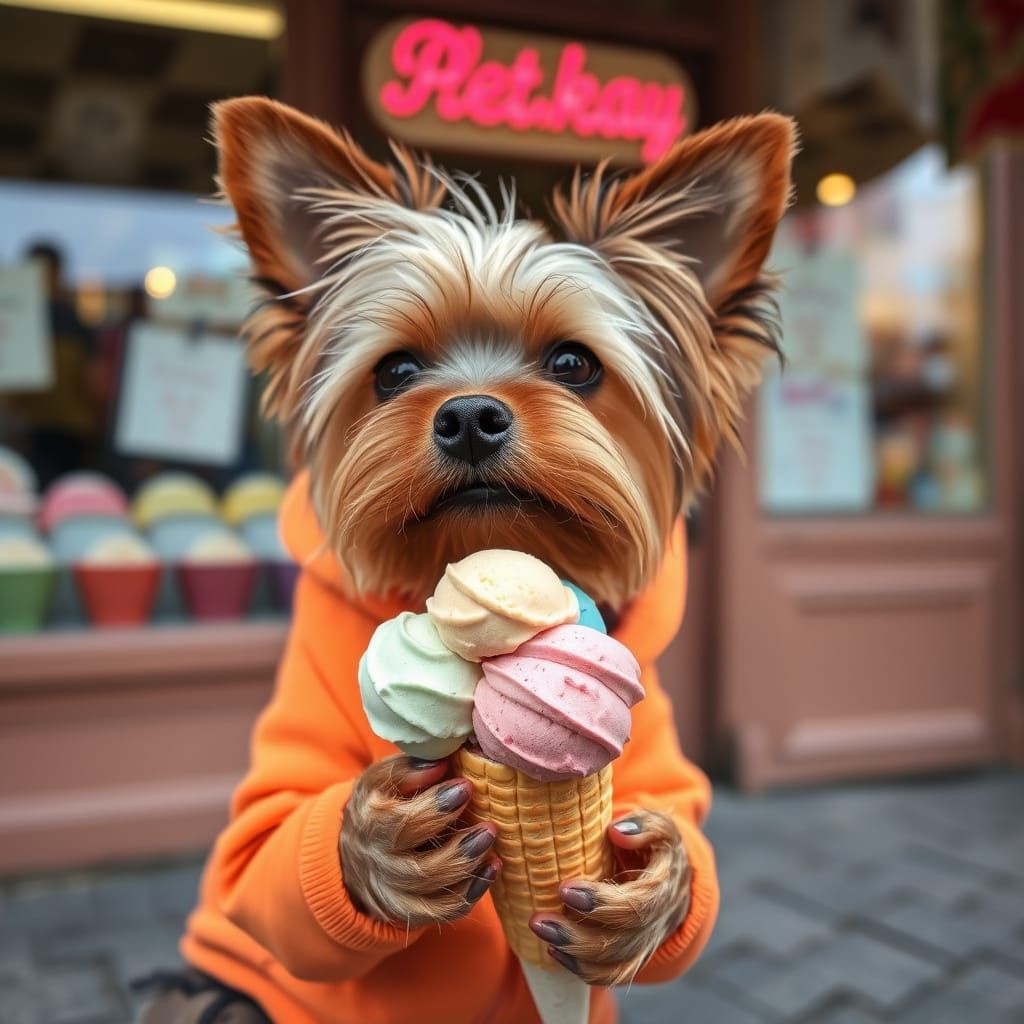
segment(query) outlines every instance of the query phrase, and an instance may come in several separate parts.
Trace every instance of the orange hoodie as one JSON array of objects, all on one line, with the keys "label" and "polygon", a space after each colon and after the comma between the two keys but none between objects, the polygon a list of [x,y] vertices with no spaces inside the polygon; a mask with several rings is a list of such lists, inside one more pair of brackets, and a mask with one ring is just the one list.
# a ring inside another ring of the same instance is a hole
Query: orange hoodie
[{"label": "orange hoodie", "polygon": [[[181,950],[189,963],[253,997],[277,1024],[529,1024],[538,1020],[517,962],[507,946],[491,901],[485,897],[463,920],[441,927],[413,929],[369,919],[354,908],[344,887],[338,845],[343,810],[357,776],[373,761],[395,753],[397,748],[373,735],[361,707],[356,666],[377,624],[404,609],[398,603],[373,598],[355,605],[342,594],[340,568],[327,551],[309,500],[307,477],[299,476],[290,489],[281,511],[281,529],[287,548],[304,567],[297,587],[294,619],[273,698],[255,726],[249,772],[233,797],[230,823],[216,843],[205,871],[200,904],[191,916]],[[680,526],[657,578],[626,612],[615,633],[644,666],[645,699],[633,709],[632,739],[614,765],[615,815],[642,806],[671,813],[681,831],[693,869],[691,909],[679,930],[666,940],[636,980],[656,983],[676,976],[692,963],[708,938],[719,904],[713,853],[698,827],[709,807],[708,780],[680,754],[668,702],[652,666],[681,623],[685,587],[685,547]],[[617,1016],[610,992],[594,990],[590,1024],[612,1024]]]}]

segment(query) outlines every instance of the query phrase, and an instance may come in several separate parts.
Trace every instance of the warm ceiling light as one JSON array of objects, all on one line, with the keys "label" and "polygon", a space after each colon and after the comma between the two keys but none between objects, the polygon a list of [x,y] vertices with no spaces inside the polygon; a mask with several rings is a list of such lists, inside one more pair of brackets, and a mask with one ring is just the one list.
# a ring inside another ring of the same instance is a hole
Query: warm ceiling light
[{"label": "warm ceiling light", "polygon": [[278,8],[265,4],[251,4],[196,0],[0,0],[0,4],[50,12],[152,25],[259,39],[275,39],[283,33],[284,18]]},{"label": "warm ceiling light", "polygon": [[165,266],[155,266],[146,273],[144,280],[144,287],[147,294],[154,299],[167,299],[174,291],[178,280],[173,270]]},{"label": "warm ceiling light", "polygon": [[831,173],[821,178],[816,187],[816,194],[820,203],[827,206],[836,207],[845,205],[853,199],[856,193],[856,185],[854,181],[849,175],[841,173]]}]

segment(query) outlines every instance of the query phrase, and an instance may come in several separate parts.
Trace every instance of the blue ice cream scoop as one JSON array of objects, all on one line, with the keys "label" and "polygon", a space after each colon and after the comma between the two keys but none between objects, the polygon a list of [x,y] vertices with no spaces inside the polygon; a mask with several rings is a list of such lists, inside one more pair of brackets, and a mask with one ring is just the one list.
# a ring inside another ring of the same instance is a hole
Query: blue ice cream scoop
[{"label": "blue ice cream scoop", "polygon": [[598,631],[604,634],[608,632],[603,618],[594,601],[581,589],[567,580],[562,580],[562,583],[576,594],[580,611],[578,624]]}]

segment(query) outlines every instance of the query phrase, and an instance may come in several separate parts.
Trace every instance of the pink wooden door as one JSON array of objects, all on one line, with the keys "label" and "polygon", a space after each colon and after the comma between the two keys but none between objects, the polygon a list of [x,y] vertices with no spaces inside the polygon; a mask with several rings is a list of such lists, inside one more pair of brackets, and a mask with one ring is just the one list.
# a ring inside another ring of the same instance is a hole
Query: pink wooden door
[{"label": "pink wooden door", "polygon": [[[878,478],[897,473],[878,463],[899,448],[901,427],[879,417],[879,376],[878,337],[871,337],[865,378],[873,381],[870,451],[876,471],[866,508],[829,514],[774,514],[764,501],[773,484],[764,478],[775,454],[762,442],[752,404],[744,434],[749,463],[727,456],[715,505],[722,538],[717,563],[716,742],[730,749],[739,782],[748,789],[790,782],[974,765],[1022,753],[1020,649],[1021,513],[1020,493],[1021,385],[1020,320],[1022,166],[1006,157],[991,164],[984,215],[978,210],[979,256],[974,274],[960,284],[976,289],[979,351],[961,353],[960,377],[974,373],[978,399],[972,423],[984,493],[955,512],[945,509],[929,473],[949,470],[925,465],[911,477],[904,505],[899,508],[899,483]],[[911,424],[948,427],[949,402]],[[969,386],[961,380],[950,385],[960,397]],[[927,512],[913,506],[916,501],[932,504]]]}]

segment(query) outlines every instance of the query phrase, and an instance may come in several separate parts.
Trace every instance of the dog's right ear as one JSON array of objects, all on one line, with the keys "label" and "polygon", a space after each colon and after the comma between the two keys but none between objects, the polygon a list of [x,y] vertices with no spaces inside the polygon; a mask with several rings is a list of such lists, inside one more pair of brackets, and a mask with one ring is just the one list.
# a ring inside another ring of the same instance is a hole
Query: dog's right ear
[{"label": "dog's right ear", "polygon": [[[212,132],[219,156],[218,182],[237,216],[237,228],[249,251],[256,282],[272,301],[266,313],[250,325],[250,356],[254,371],[268,371],[268,389],[265,400],[270,411],[288,415],[297,395],[296,381],[308,360],[301,357],[305,318],[316,296],[309,290],[338,259],[371,239],[376,232],[372,217],[359,217],[358,212],[395,204],[418,210],[439,205],[445,189],[427,165],[395,146],[396,166],[374,162],[349,136],[287,106],[263,97],[242,97],[215,104],[212,109]],[[347,207],[358,214],[339,226],[336,214]],[[334,221],[319,206],[329,198]]]}]

